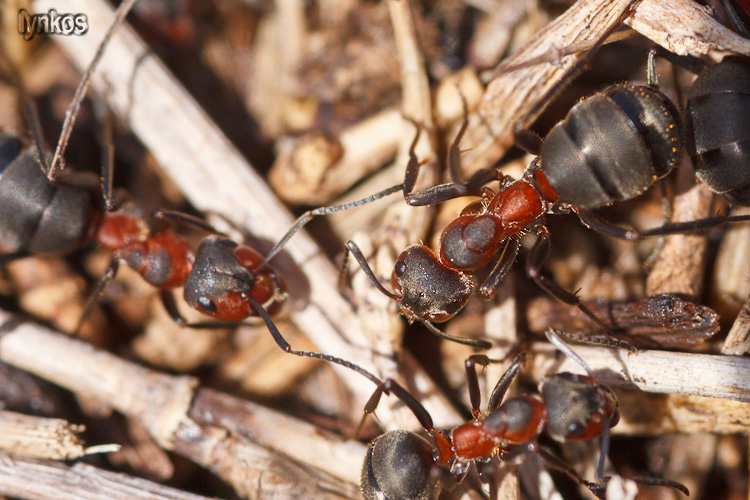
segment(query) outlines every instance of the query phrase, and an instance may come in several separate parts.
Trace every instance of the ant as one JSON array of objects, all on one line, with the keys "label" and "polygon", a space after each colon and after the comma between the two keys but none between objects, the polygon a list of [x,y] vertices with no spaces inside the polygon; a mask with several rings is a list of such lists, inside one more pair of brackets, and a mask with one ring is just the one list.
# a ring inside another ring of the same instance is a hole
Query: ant
[{"label": "ant", "polygon": [[[705,68],[706,64],[701,60],[693,58],[672,58],[669,53],[664,56],[699,74],[688,92],[685,114],[685,143],[695,168],[697,177],[714,192],[721,194],[732,203],[745,206],[750,205],[750,180],[748,130],[750,111],[750,99],[746,96],[750,90],[747,83],[750,79],[750,59],[746,56],[727,56],[720,62]],[[750,19],[733,0],[723,0],[724,8],[739,34],[750,39]]]},{"label": "ant", "polygon": [[33,255],[67,255],[90,243],[113,252],[111,263],[98,284],[79,322],[79,328],[108,284],[116,275],[122,262],[132,268],[150,285],[160,290],[161,299],[169,315],[181,326],[197,328],[220,328],[224,323],[187,323],[178,310],[173,290],[184,286],[183,297],[187,304],[203,314],[233,325],[249,316],[258,316],[263,320],[278,346],[287,353],[329,361],[354,370],[377,384],[381,383],[375,376],[351,362],[322,353],[292,349],[272,320],[286,297],[281,280],[268,264],[279,253],[290,238],[314,217],[352,208],[374,201],[403,189],[403,185],[397,185],[360,200],[306,211],[265,257],[251,247],[234,242],[202,220],[187,214],[166,210],[154,210],[151,217],[163,226],[170,222],[188,223],[210,233],[200,244],[195,253],[187,240],[165,226],[154,232],[134,202],[115,199],[112,185],[113,171],[110,114],[105,130],[107,153],[102,163],[99,189],[102,199],[101,208],[95,200],[96,183],[75,173],[61,173],[65,149],[79,108],[91,77],[114,31],[122,22],[134,1],[122,3],[94,59],[85,72],[68,109],[57,149],[51,162],[43,148],[41,134],[33,104],[26,94],[19,75],[13,75],[22,96],[35,145],[24,150],[21,139],[10,133],[0,134],[0,234],[0,262],[7,262]]},{"label": "ant", "polygon": [[[496,259],[494,266],[476,293],[485,300],[492,298],[517,257],[521,236],[532,230],[538,238],[527,256],[525,273],[542,289],[555,298],[578,309],[605,330],[610,330],[576,296],[541,274],[551,247],[550,233],[544,223],[543,215],[574,212],[585,226],[602,234],[633,241],[645,238],[705,229],[730,222],[749,221],[750,216],[722,216],[665,225],[644,232],[609,224],[590,210],[636,197],[673,169],[679,155],[683,137],[679,112],[666,95],[658,90],[653,51],[649,55],[647,85],[618,84],[579,102],[571,108],[564,120],[553,127],[543,141],[528,128],[545,104],[564,88],[588,62],[581,60],[515,128],[517,145],[536,156],[518,181],[503,174],[497,168],[481,170],[465,182],[461,179],[459,144],[468,126],[468,105],[463,97],[464,116],[462,124],[448,151],[448,165],[452,182],[414,192],[419,165],[412,145],[404,183],[404,198],[412,206],[430,205],[464,196],[479,196],[481,200],[470,203],[442,232],[437,254],[425,245],[410,245],[397,259],[391,281],[395,292],[389,291],[376,279],[359,247],[352,240],[346,243],[347,255],[350,251],[369,279],[381,292],[399,302],[401,310],[410,320],[420,320],[435,332],[430,321],[447,321],[465,306],[475,288],[468,273],[484,267]],[[501,183],[497,193],[484,185],[495,180]],[[606,40],[601,39],[589,54]]]},{"label": "ant", "polygon": [[[490,486],[490,499],[497,499],[496,481],[500,462],[517,463],[530,453],[538,453],[549,467],[560,470],[603,499],[609,477],[603,477],[604,462],[609,443],[609,429],[619,421],[618,400],[610,389],[596,381],[589,367],[562,339],[559,332],[549,329],[545,335],[559,350],[579,363],[589,375],[561,373],[546,376],[540,383],[538,389],[541,397],[521,396],[503,399],[511,383],[525,364],[528,355],[522,353],[517,356],[497,383],[489,400],[487,412],[479,411],[480,395],[476,366],[497,362],[482,355],[473,355],[465,361],[473,419],[452,429],[436,430],[426,409],[398,383],[389,379],[375,391],[366,406],[362,422],[376,409],[383,392],[391,391],[409,408],[432,439],[432,444],[415,433],[402,430],[392,431],[380,436],[369,446],[362,471],[361,485],[365,500],[437,499],[441,491],[452,489],[462,481],[473,463],[477,468],[480,480]],[[582,479],[575,470],[538,443],[537,439],[544,429],[554,441],[586,440],[602,435],[601,453],[597,469],[597,480],[593,483]],[[669,486],[689,495],[687,487],[674,481],[652,478],[640,478],[635,481],[648,485]]]}]

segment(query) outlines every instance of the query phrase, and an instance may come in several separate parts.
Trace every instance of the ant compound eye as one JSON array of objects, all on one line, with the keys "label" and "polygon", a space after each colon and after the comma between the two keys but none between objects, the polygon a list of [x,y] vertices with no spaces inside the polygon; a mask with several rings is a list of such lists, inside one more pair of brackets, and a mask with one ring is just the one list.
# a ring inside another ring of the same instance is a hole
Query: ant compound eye
[{"label": "ant compound eye", "polygon": [[217,307],[213,301],[206,297],[198,297],[198,303],[199,307],[204,311],[209,314],[217,314]]},{"label": "ant compound eye", "polygon": [[402,260],[398,260],[400,261],[397,261],[394,267],[394,273],[397,277],[401,277],[406,271],[406,265],[404,261]]}]

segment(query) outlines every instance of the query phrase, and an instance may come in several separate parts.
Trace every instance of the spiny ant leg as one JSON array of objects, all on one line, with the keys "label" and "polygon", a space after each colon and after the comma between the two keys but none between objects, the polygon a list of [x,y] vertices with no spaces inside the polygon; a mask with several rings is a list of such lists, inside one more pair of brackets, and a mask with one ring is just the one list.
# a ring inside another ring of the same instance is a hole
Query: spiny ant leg
[{"label": "spiny ant leg", "polygon": [[408,152],[409,159],[407,163],[403,186],[403,195],[408,204],[415,187],[420,165],[416,155],[415,149],[421,134],[421,126],[415,121],[409,118],[407,119],[416,127],[416,133]]},{"label": "spiny ant leg", "polygon": [[205,220],[199,218],[182,212],[164,209],[156,209],[151,212],[151,217],[156,220],[162,222],[167,221],[189,225],[212,234],[223,236],[226,236]]},{"label": "spiny ant leg", "polygon": [[394,300],[401,300],[398,296],[386,289],[379,281],[370,267],[364,255],[361,250],[353,240],[348,240],[345,245],[347,252],[345,259],[348,259],[348,253],[350,252],[354,257],[358,264],[369,280],[380,292]]},{"label": "spiny ant leg", "polygon": [[482,349],[488,349],[492,347],[492,342],[485,340],[460,337],[448,334],[434,326],[429,320],[420,320],[430,332],[438,336],[447,340],[461,344],[479,348]]},{"label": "spiny ant leg", "polygon": [[374,383],[377,387],[383,387],[384,383],[377,377],[363,368],[349,361],[333,356],[317,352],[292,349],[291,345],[286,341],[268,313],[261,304],[251,297],[247,297],[253,307],[254,307],[270,332],[274,340],[281,349],[287,353],[303,357],[308,357],[331,362],[352,370],[358,373]]},{"label": "spiny ant leg", "polygon": [[350,202],[326,207],[322,207],[307,211],[298,218],[293,225],[287,232],[274,246],[259,265],[258,269],[265,267],[282,249],[292,237],[297,232],[315,217],[329,214],[360,206],[377,200],[402,190],[405,184],[400,184],[385,189],[367,197]]},{"label": "spiny ant leg", "polygon": [[73,334],[77,336],[84,322],[92,312],[96,304],[102,296],[108,284],[117,274],[119,267],[119,256],[116,252],[111,259],[110,264],[105,272],[99,280],[96,287],[89,298],[82,314],[77,324]]},{"label": "spiny ant leg", "polygon": [[105,114],[102,144],[102,152],[101,175],[100,180],[102,197],[104,201],[104,206],[106,211],[111,212],[116,209],[113,193],[114,148],[113,141],[113,126],[114,116],[111,110],[108,109]]},{"label": "spiny ant leg", "polygon": [[486,368],[492,360],[485,355],[479,354],[474,354],[465,360],[465,367],[467,379],[469,394],[473,417],[476,419],[480,416],[481,392],[479,386],[477,370],[476,369],[476,364]]},{"label": "spiny ant leg", "polygon": [[461,156],[460,143],[468,127],[468,104],[464,95],[459,86],[457,89],[462,102],[462,106],[463,114],[461,126],[457,134],[449,147],[447,160],[452,182],[459,185],[463,184],[461,166]]},{"label": "spiny ant leg", "polygon": [[554,282],[541,274],[541,269],[546,261],[550,248],[550,239],[548,230],[543,226],[537,226],[538,237],[527,257],[526,266],[526,274],[541,288],[547,293],[553,297],[571,306],[576,307],[605,331],[610,332],[609,328],[580,301],[576,295],[564,289]]},{"label": "spiny ant leg", "polygon": [[488,300],[495,296],[499,285],[510,270],[516,259],[520,246],[520,240],[516,238],[511,238],[506,243],[502,253],[495,266],[479,289],[477,294],[484,300]]},{"label": "spiny ant leg", "polygon": [[455,198],[472,195],[479,196],[481,187],[490,182],[497,179],[497,175],[494,169],[484,169],[477,172],[470,178],[468,182],[464,182],[461,177],[461,159],[460,142],[468,127],[468,106],[462,93],[461,95],[464,113],[461,127],[449,148],[447,161],[452,182],[439,185],[417,192],[413,191],[416,182],[419,164],[415,151],[420,129],[418,124],[414,123],[417,128],[417,133],[409,151],[409,160],[405,174],[404,189],[404,199],[410,206],[421,206],[432,205]]},{"label": "spiny ant leg", "polygon": [[653,85],[652,82],[655,78],[655,66],[654,57],[660,57],[666,60],[672,64],[686,69],[694,74],[698,74],[708,66],[707,62],[694,56],[683,56],[675,54],[667,50],[660,46],[655,46],[650,49],[648,59],[648,85],[657,89],[659,85]]},{"label": "spiny ant leg", "polygon": [[488,405],[488,410],[491,411],[499,407],[510,385],[523,367],[528,359],[528,354],[521,352],[523,353],[518,354],[514,360],[502,376],[498,381],[490,397]]},{"label": "spiny ant leg", "polygon": [[92,61],[83,76],[81,81],[76,89],[74,96],[66,112],[66,117],[63,124],[62,130],[47,177],[52,182],[55,177],[55,170],[59,164],[61,169],[64,167],[63,158],[82,100],[85,95],[94,72],[96,69],[114,32],[122,23],[134,4],[136,0],[124,0],[118,7],[115,13],[115,17],[113,22],[108,29]]},{"label": "spiny ant leg", "polygon": [[667,224],[653,229],[643,231],[639,231],[618,226],[605,221],[600,218],[592,212],[587,210],[576,210],[581,222],[589,228],[595,231],[605,235],[631,241],[637,241],[645,238],[675,234],[680,234],[718,227],[728,223],[743,222],[750,221],[750,215],[723,216],[719,216],[691,221]]}]

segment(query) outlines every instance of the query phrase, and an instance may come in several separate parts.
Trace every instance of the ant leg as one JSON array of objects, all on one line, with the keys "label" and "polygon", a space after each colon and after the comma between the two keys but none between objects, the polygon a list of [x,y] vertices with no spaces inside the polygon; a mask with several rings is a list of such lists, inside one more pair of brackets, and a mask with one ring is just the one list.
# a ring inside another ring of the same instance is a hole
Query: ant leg
[{"label": "ant leg", "polygon": [[650,477],[633,477],[632,480],[639,484],[647,486],[660,486],[669,487],[677,490],[687,496],[691,495],[690,494],[689,489],[681,483],[676,481],[662,478]]},{"label": "ant leg", "polygon": [[461,127],[449,148],[447,160],[452,182],[439,185],[417,192],[413,191],[416,182],[419,164],[415,152],[415,148],[419,138],[421,129],[417,123],[413,122],[417,129],[417,133],[409,149],[409,159],[406,170],[404,184],[404,199],[411,206],[423,206],[432,205],[455,198],[471,195],[480,196],[481,187],[490,182],[497,179],[497,172],[493,169],[484,169],[477,172],[466,182],[461,180],[460,142],[468,127],[468,107],[464,97],[461,93],[464,113]]},{"label": "ant leg", "polygon": [[461,156],[460,143],[468,127],[468,105],[466,99],[461,90],[458,86],[458,92],[462,102],[462,106],[463,114],[461,126],[457,134],[449,147],[447,160],[451,179],[454,184],[463,184],[461,168]]},{"label": "ant leg", "polygon": [[385,295],[394,300],[399,301],[400,297],[386,289],[379,281],[370,267],[364,255],[361,250],[355,242],[351,240],[348,240],[345,245],[346,250],[345,259],[346,261],[350,252],[354,257],[355,259],[364,273],[375,288]]},{"label": "ant leg", "polygon": [[358,373],[374,383],[378,387],[384,387],[384,383],[377,377],[363,368],[353,363],[343,359],[329,355],[317,352],[292,349],[291,345],[286,341],[268,313],[261,304],[251,297],[247,297],[249,301],[261,317],[277,345],[284,351],[288,353],[303,357],[308,357],[331,362],[350,369]]},{"label": "ant leg", "polygon": [[546,106],[553,100],[575,79],[588,67],[591,59],[601,46],[605,44],[609,38],[623,23],[633,12],[638,2],[633,2],[621,13],[618,20],[597,39],[587,52],[568,69],[560,78],[529,110],[515,125],[514,132],[516,144],[532,154],[538,155],[541,148],[541,141],[530,129],[531,125],[535,122]]},{"label": "ant leg", "polygon": [[498,287],[510,270],[517,257],[520,246],[520,240],[515,238],[507,241],[502,253],[495,266],[477,292],[481,299],[488,300],[495,296]]},{"label": "ant leg", "polygon": [[478,419],[480,412],[481,397],[476,366],[478,364],[485,368],[492,362],[498,362],[500,361],[492,360],[485,355],[479,354],[474,354],[465,360],[465,367],[472,413],[474,419]]},{"label": "ant leg", "polygon": [[55,171],[58,165],[62,168],[64,168],[63,156],[69,140],[80,105],[87,90],[94,72],[98,65],[112,36],[113,32],[119,27],[134,4],[136,0],[125,0],[118,7],[115,13],[115,19],[108,29],[92,61],[86,70],[76,90],[73,98],[66,112],[66,117],[64,121],[61,134],[47,176],[51,183],[55,178]]},{"label": "ant leg", "polygon": [[434,326],[429,320],[423,319],[419,321],[432,333],[447,340],[461,344],[479,348],[482,349],[490,349],[493,345],[491,341],[478,339],[472,339],[450,335]]},{"label": "ant leg", "polygon": [[502,376],[498,381],[490,397],[488,405],[488,410],[491,411],[499,407],[510,385],[525,364],[528,359],[528,354],[521,352],[523,353],[518,354],[514,360]]},{"label": "ant leg", "polygon": [[528,255],[526,265],[526,274],[541,288],[547,293],[553,297],[571,306],[576,307],[605,331],[609,332],[611,330],[580,301],[576,295],[560,287],[557,283],[542,275],[540,271],[548,256],[550,248],[550,239],[548,229],[544,226],[540,225],[537,229],[538,236],[537,240]]},{"label": "ant leg", "polygon": [[101,191],[104,202],[104,207],[107,212],[113,212],[116,208],[113,196],[113,189],[114,149],[112,137],[113,137],[113,123],[114,117],[112,111],[108,109],[106,112],[103,134],[101,176],[100,180],[101,184]]},{"label": "ant leg", "polygon": [[604,235],[632,241],[637,241],[645,238],[692,232],[721,226],[725,224],[730,223],[750,221],[750,215],[719,216],[691,221],[667,224],[650,230],[640,231],[623,227],[609,223],[600,218],[591,211],[579,209],[577,213],[581,222],[589,228]]},{"label": "ant leg", "polygon": [[120,262],[119,257],[116,252],[112,258],[110,264],[104,274],[100,279],[96,287],[89,297],[84,311],[79,320],[73,333],[73,336],[77,336],[85,320],[92,312],[94,307],[101,297],[108,284],[116,275],[118,271]]},{"label": "ant leg", "polygon": [[476,462],[477,471],[481,482],[489,486],[489,500],[498,500],[498,480],[497,476],[498,468],[498,462],[491,459],[488,461],[480,461]]},{"label": "ant leg", "polygon": [[727,14],[731,20],[735,28],[740,35],[746,38],[750,38],[750,19],[742,8],[733,0],[722,0],[722,3]]},{"label": "ant leg", "polygon": [[680,56],[669,51],[660,46],[655,46],[650,49],[648,57],[647,76],[647,85],[658,90],[658,83],[656,79],[655,63],[654,61],[655,57],[660,57],[667,60],[672,64],[683,68],[695,74],[698,74],[709,65],[707,62],[694,56]]},{"label": "ant leg", "polygon": [[349,209],[369,203],[385,197],[403,189],[405,184],[400,184],[385,189],[370,196],[350,202],[326,207],[322,207],[307,211],[298,218],[293,225],[287,232],[274,246],[259,265],[258,269],[265,267],[282,249],[291,238],[297,232],[315,217]]},{"label": "ant leg", "polygon": [[542,446],[537,445],[533,451],[536,451],[542,459],[547,467],[564,473],[580,485],[584,486],[590,490],[593,494],[599,498],[604,498],[605,486],[599,483],[593,483],[582,478],[577,471],[548,449]]},{"label": "ant leg", "polygon": [[193,226],[210,233],[222,236],[227,236],[220,232],[210,224],[204,220],[186,213],[164,209],[156,209],[151,212],[151,217],[156,220],[162,222],[167,221],[185,224]]}]

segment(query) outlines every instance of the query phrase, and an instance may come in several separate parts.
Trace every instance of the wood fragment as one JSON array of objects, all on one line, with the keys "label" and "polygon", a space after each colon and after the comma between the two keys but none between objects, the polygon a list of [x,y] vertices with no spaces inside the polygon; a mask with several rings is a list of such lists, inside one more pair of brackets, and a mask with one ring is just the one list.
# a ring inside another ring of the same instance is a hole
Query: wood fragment
[{"label": "wood fragment", "polygon": [[723,399],[673,394],[659,394],[618,390],[616,393],[620,403],[621,420],[612,430],[614,434],[641,435],[655,436],[678,432],[685,433],[711,433],[726,434],[747,433],[750,428],[750,405],[746,402]]},{"label": "wood fragment", "polygon": [[[646,282],[646,295],[669,293],[695,300],[700,296],[702,290],[707,247],[707,235],[703,234],[678,234],[667,236]],[[687,222],[711,216],[714,196],[704,184],[696,184],[694,172],[686,154],[683,154],[682,159],[677,169],[677,189],[679,194],[675,196],[672,205],[672,217],[670,222]]]},{"label": "wood fragment", "polygon": [[[201,463],[214,453],[221,456],[221,469],[233,478],[245,456],[233,457],[231,452],[236,445],[239,454],[251,453],[251,447],[260,447],[258,454],[268,456],[269,450],[238,435],[257,440],[270,447],[283,446],[281,453],[288,452],[298,466],[305,468],[327,468],[321,474],[337,477],[341,480],[356,483],[359,477],[359,467],[364,459],[365,446],[357,442],[348,442],[330,435],[324,436],[313,426],[227,395],[204,393],[211,403],[198,405],[194,415],[192,410],[198,382],[191,377],[166,375],[141,367],[79,341],[51,331],[33,323],[23,322],[0,310],[0,323],[3,333],[0,339],[0,360],[33,373],[74,392],[95,396],[146,427],[154,439],[165,449],[172,450],[178,445],[196,455],[187,457]],[[191,430],[196,425],[196,432],[210,436],[212,449],[207,442],[190,442]],[[240,491],[246,486],[231,484]],[[289,459],[278,459],[284,464]]]},{"label": "wood fragment", "polygon": [[387,109],[345,129],[334,139],[316,134],[310,134],[298,139],[287,139],[279,144],[279,153],[269,174],[269,182],[285,201],[297,204],[322,204],[329,203],[356,183],[393,158],[402,135],[402,117],[400,111],[395,109]]},{"label": "wood fragment", "polygon": [[[702,396],[750,402],[750,381],[744,376],[750,368],[750,358],[701,354],[646,350],[641,350],[635,355],[617,349],[601,348],[575,345],[574,349],[589,365],[601,383],[616,388],[638,389],[647,392]],[[564,358],[550,344],[533,344],[533,358],[527,369],[534,380],[540,380],[545,374],[564,371],[583,373],[583,368],[570,358]],[[686,378],[685,373],[700,375]]]},{"label": "wood fragment", "polygon": [[70,460],[82,457],[88,454],[118,451],[120,445],[98,446],[86,448],[78,435],[85,429],[81,426],[72,424],[62,419],[55,419],[31,416],[7,411],[0,411],[0,447],[3,451],[38,458],[56,460]]},{"label": "wood fragment", "polygon": [[[545,96],[547,92],[582,54],[568,55],[557,61],[556,53],[580,42],[598,39],[612,27],[634,2],[630,0],[603,1],[599,0],[579,0],[561,16],[541,30],[523,48],[506,59],[494,71],[482,104],[472,119],[462,149],[467,150],[463,163],[465,175],[469,175],[498,161],[513,142],[513,126]],[[701,55],[712,49],[727,50],[743,54],[750,54],[750,40],[746,40],[724,27],[693,2],[686,0],[663,2],[656,0],[642,0],[637,6],[630,22],[635,29],[675,53]],[[504,68],[512,67],[541,55],[550,56],[551,63],[538,64],[511,72],[504,72]]]},{"label": "wood fragment", "polygon": [[149,481],[103,470],[81,463],[69,467],[59,463],[27,458],[2,452],[0,456],[0,494],[31,500],[47,500],[52,498],[59,500],[131,500],[136,498],[140,500],[209,500],[208,497],[187,493]]}]

